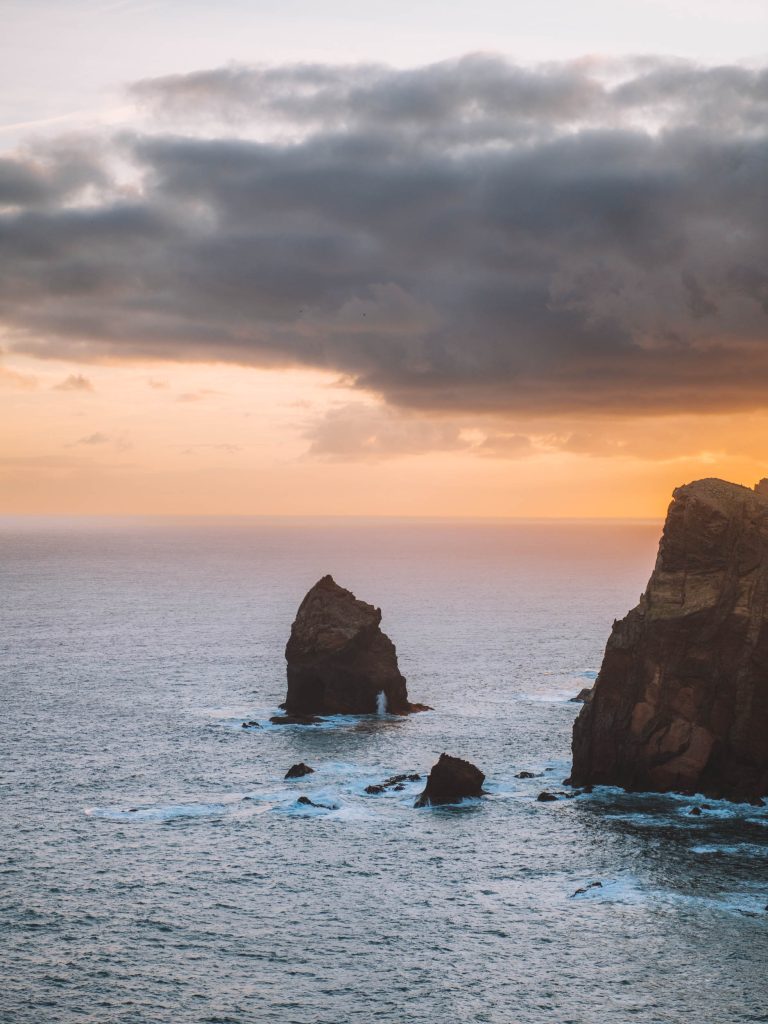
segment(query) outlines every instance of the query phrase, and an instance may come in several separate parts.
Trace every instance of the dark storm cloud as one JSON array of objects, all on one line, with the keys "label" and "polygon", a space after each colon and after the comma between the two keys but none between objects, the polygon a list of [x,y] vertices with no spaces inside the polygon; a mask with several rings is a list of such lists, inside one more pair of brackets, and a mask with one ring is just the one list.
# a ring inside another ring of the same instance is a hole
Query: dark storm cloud
[{"label": "dark storm cloud", "polygon": [[50,147],[46,152],[36,151],[13,157],[0,157],[0,211],[4,208],[48,206],[68,200],[76,196],[89,186],[102,186],[108,182],[103,170],[87,151],[83,144],[69,142]]},{"label": "dark storm cloud", "polygon": [[92,203],[9,211],[0,218],[0,311],[16,348],[42,355],[144,357],[323,367],[404,407],[458,411],[647,413],[765,406],[768,392],[767,74],[651,60],[603,67],[586,62],[527,70],[495,58],[475,57],[413,71],[315,66],[214,71],[138,84],[136,92],[168,110],[271,123],[256,139],[162,134],[125,136],[112,143],[135,178],[130,202],[124,186]]}]

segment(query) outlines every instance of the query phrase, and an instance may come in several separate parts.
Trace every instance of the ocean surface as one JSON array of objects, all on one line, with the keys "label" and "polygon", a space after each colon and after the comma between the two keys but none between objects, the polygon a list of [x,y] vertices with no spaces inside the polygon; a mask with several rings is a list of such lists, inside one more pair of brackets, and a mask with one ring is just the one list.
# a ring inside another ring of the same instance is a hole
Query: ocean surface
[{"label": "ocean surface", "polygon": [[[768,1021],[768,809],[714,802],[698,817],[689,815],[696,798],[632,795],[606,789],[549,804],[535,801],[542,789],[564,790],[575,705],[567,700],[595,677],[612,621],[638,601],[655,559],[660,524],[297,520],[4,520],[0,521],[0,744],[0,1018],[1,1022],[131,1024],[458,1024],[597,1024]],[[308,588],[325,572],[383,610],[383,627],[395,642],[411,696],[436,710],[406,718],[331,719],[318,727],[273,727],[267,722],[285,696],[284,647],[297,606]],[[442,751],[470,759],[486,773],[488,796],[452,809],[413,809],[422,782],[379,796],[365,795],[365,786],[399,772],[426,773]],[[288,766],[303,759],[317,771],[303,780],[283,781]],[[302,794],[332,809],[296,804]]]}]

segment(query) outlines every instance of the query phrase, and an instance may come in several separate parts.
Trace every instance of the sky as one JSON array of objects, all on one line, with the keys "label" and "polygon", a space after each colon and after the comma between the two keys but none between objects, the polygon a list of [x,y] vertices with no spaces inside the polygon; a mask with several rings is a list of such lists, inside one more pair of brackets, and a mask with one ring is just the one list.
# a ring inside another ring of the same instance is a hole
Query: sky
[{"label": "sky", "polygon": [[0,514],[102,514],[662,517],[675,485],[714,475],[750,485],[768,474],[768,7],[760,0],[665,0],[412,3],[285,0],[280,5],[242,0],[0,0]]}]

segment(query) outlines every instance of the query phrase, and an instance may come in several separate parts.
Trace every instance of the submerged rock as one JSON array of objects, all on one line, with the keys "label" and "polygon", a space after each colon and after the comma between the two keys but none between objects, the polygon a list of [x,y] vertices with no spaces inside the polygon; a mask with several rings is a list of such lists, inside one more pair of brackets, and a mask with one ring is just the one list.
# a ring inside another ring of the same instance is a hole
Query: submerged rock
[{"label": "submerged rock", "polygon": [[482,795],[482,786],[486,777],[479,769],[468,761],[443,753],[431,770],[424,790],[415,803],[416,808],[431,805],[440,805],[456,803],[467,797],[478,797]]},{"label": "submerged rock", "polygon": [[288,691],[284,707],[289,716],[390,713],[400,715],[428,708],[409,702],[405,679],[399,671],[395,646],[380,628],[381,610],[356,598],[327,575],[311,588],[299,607],[286,648]]},{"label": "submerged rock", "polygon": [[300,778],[310,774],[314,773],[314,769],[302,762],[293,765],[289,768],[284,777],[286,780],[291,779]]},{"label": "submerged rock", "polygon": [[716,479],[704,479],[676,489],[668,512],[655,567],[638,605],[613,627],[591,700],[584,705],[574,725],[572,783],[618,785],[630,790],[696,792],[735,800],[752,801],[768,793],[768,488],[762,482],[755,491]]},{"label": "submerged rock", "polygon": [[261,727],[259,722],[255,720],[250,720],[242,722],[242,728],[247,729],[253,729],[253,728],[257,729]]}]

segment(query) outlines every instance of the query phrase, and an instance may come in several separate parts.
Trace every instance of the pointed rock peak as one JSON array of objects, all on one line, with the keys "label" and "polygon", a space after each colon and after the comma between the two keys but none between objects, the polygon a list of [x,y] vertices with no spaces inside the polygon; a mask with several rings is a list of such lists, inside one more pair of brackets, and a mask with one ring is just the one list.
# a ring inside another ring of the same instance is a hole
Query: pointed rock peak
[{"label": "pointed rock peak", "polygon": [[359,599],[350,591],[342,587],[328,574],[320,579],[308,592],[300,604],[286,648],[288,687],[285,709],[291,715],[354,714],[375,714],[383,705],[390,714],[403,714],[425,708],[409,703],[404,676],[399,671],[395,646],[380,628],[381,610]]}]

